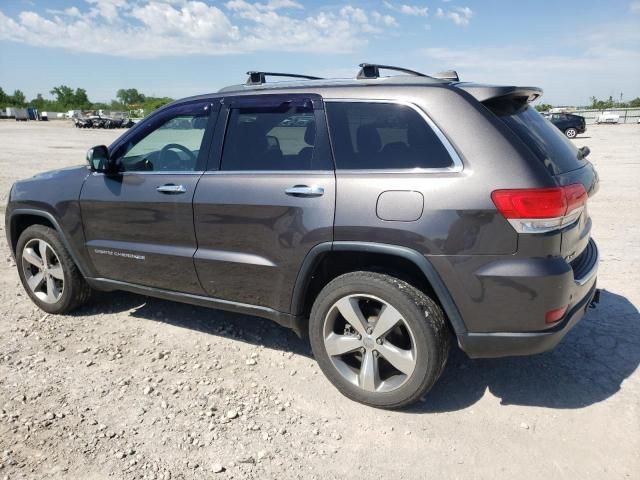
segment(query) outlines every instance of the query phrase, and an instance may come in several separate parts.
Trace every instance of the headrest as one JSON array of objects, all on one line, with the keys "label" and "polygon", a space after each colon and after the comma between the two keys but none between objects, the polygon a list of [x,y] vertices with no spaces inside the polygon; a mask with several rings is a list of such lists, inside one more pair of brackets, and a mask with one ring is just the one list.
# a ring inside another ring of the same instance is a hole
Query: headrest
[{"label": "headrest", "polygon": [[205,129],[207,125],[208,120],[208,116],[198,116],[200,117],[195,117],[192,122],[192,128],[195,129]]},{"label": "headrest", "polygon": [[381,139],[376,127],[372,124],[364,124],[359,127],[357,133],[357,144],[358,152],[368,154],[376,153],[380,151],[382,144]]}]

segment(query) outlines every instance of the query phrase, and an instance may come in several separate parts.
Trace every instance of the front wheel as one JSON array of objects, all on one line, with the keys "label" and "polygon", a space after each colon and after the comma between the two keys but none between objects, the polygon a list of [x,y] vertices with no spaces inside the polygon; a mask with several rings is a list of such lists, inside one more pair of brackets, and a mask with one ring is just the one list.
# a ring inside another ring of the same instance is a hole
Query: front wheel
[{"label": "front wheel", "polygon": [[577,130],[574,128],[569,128],[565,130],[565,135],[569,138],[571,139],[576,137],[577,135]]},{"label": "front wheel", "polygon": [[57,232],[51,228],[41,225],[33,225],[24,230],[18,240],[16,250],[16,261],[20,279],[27,293],[33,302],[41,309],[49,313],[58,314],[64,314],[76,308],[86,302],[90,295],[91,290],[64,246]]},{"label": "front wheel", "polygon": [[429,391],[444,370],[450,346],[449,333],[442,310],[432,299],[408,283],[391,276],[370,272],[351,272],[338,277],[325,286],[314,302],[309,323],[310,340],[313,352],[322,371],[340,392],[355,401],[379,408],[400,408],[413,403]]}]

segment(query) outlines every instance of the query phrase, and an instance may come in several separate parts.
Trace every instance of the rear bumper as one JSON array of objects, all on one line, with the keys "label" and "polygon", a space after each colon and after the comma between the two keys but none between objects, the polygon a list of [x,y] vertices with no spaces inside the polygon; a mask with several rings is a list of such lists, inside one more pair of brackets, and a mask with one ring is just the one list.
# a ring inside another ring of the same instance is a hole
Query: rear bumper
[{"label": "rear bumper", "polygon": [[553,349],[564,337],[583,317],[597,293],[595,282],[590,291],[566,316],[563,322],[554,329],[540,332],[526,332],[468,333],[458,336],[458,340],[461,348],[470,358],[491,358],[511,356],[521,356],[537,354]]},{"label": "rear bumper", "polygon": [[555,347],[564,337],[583,317],[597,294],[596,277],[599,260],[598,250],[592,239],[580,262],[572,262],[572,267],[575,268],[573,283],[571,287],[571,296],[574,300],[565,316],[559,323],[548,329],[537,331],[509,332],[465,332],[458,335],[458,341],[461,348],[470,358],[488,358],[529,355],[545,352]]}]

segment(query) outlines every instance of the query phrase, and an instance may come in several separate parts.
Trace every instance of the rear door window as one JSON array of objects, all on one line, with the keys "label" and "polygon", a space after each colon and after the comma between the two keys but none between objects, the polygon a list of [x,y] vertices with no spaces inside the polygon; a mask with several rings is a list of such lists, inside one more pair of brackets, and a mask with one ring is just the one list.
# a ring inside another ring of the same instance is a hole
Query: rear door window
[{"label": "rear door window", "polygon": [[436,134],[416,110],[406,105],[391,103],[343,102],[334,102],[326,101],[326,108],[337,169],[403,169],[426,168],[446,168],[453,165],[452,158]]},{"label": "rear door window", "polygon": [[484,103],[487,107],[507,125],[531,151],[539,161],[543,163],[552,175],[557,175],[581,168],[586,164],[586,160],[579,158],[578,151],[574,144],[556,127],[530,106],[517,108],[507,103]]},{"label": "rear door window", "polygon": [[325,155],[316,155],[316,119],[312,108],[294,106],[283,110],[281,107],[263,107],[231,108],[223,149],[221,169],[229,171],[283,171],[318,170],[333,169],[329,158]]}]

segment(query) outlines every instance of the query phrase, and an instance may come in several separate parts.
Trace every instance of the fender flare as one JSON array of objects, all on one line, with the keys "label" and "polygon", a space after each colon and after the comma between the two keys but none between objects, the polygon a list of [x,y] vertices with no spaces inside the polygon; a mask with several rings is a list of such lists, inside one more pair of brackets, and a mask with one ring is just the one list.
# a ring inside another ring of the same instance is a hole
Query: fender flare
[{"label": "fender flare", "polygon": [[9,221],[7,224],[7,237],[12,254],[15,256],[16,252],[15,252],[11,241],[13,233],[12,231],[13,227],[14,218],[22,215],[39,216],[48,220],[54,227],[61,239],[65,247],[71,256],[73,261],[80,271],[82,275],[86,278],[88,277],[86,270],[82,263],[78,261],[78,257],[67,238],[67,237],[56,218],[50,213],[44,210],[32,209],[25,209],[19,208],[11,211]]},{"label": "fender flare", "polygon": [[342,241],[320,243],[311,249],[305,258],[296,279],[292,295],[290,312],[294,315],[301,315],[305,301],[305,294],[311,280],[312,273],[322,258],[322,255],[330,251],[355,252],[365,252],[382,254],[400,257],[410,261],[417,266],[431,285],[457,336],[468,333],[459,311],[449,291],[436,270],[428,259],[417,251],[407,247],[371,242]]}]

